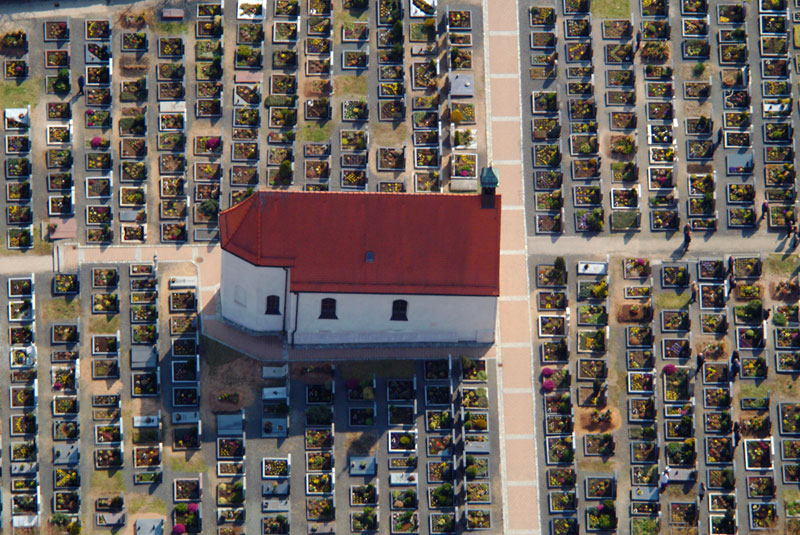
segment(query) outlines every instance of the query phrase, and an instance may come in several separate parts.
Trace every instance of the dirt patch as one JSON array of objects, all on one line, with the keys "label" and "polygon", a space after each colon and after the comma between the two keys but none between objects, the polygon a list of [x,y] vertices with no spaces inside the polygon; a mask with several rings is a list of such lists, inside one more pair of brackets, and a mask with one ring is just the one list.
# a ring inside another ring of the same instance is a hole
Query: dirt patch
[{"label": "dirt patch", "polygon": [[141,56],[136,55],[132,56],[123,56],[119,61],[119,65],[122,71],[123,75],[130,76],[140,76],[144,74],[148,71],[150,61],[149,56],[145,55]]},{"label": "dirt patch", "polygon": [[[260,393],[261,379],[261,363],[251,359],[235,359],[220,366],[212,373],[206,372],[201,382],[204,393],[208,392],[209,408],[212,412],[221,412],[237,410],[248,406],[253,403],[255,394]],[[239,399],[229,399],[221,402],[219,398],[224,394],[237,394]]]},{"label": "dirt patch", "polygon": [[121,12],[116,22],[121,28],[131,30],[144,28],[147,24],[146,19],[146,14],[144,11],[134,10],[131,6]]},{"label": "dirt patch", "polygon": [[[585,458],[581,460],[581,468],[584,473],[608,473],[617,471],[617,462],[612,458],[605,460],[598,458]],[[628,478],[620,478],[617,491],[619,496],[621,490],[628,480]]]},{"label": "dirt patch", "polygon": [[[191,127],[186,133],[187,140],[194,140],[194,138],[198,136],[213,135],[217,134],[218,130],[210,125],[194,122]],[[194,276],[196,273],[186,274],[189,276]]]},{"label": "dirt patch", "polygon": [[92,334],[111,334],[116,333],[119,329],[119,314],[110,314],[108,315],[92,316],[89,320],[89,329]]},{"label": "dirt patch", "polygon": [[376,453],[381,437],[377,433],[371,432],[350,432],[344,434],[344,447],[348,454],[352,456],[370,456]]},{"label": "dirt patch", "polygon": [[302,93],[304,96],[313,98],[317,97],[330,96],[332,92],[332,86],[330,82],[324,80],[306,79],[302,85]]},{"label": "dirt patch", "polygon": [[695,174],[705,174],[712,173],[714,169],[711,165],[703,164],[692,163],[687,165],[687,169],[688,173]]},{"label": "dirt patch", "polygon": [[681,289],[679,293],[674,291],[663,291],[656,294],[655,299],[656,307],[662,310],[669,309],[682,309],[687,307],[691,296],[691,292],[684,289]]},{"label": "dirt patch", "polygon": [[771,280],[768,284],[769,291],[771,299],[782,301],[796,301],[800,296],[800,287],[796,278],[791,279]]},{"label": "dirt patch", "polygon": [[682,65],[678,70],[682,79],[692,81],[708,81],[709,78],[717,75],[718,67],[712,64],[714,62],[703,62],[705,69],[698,75],[695,71],[696,64],[694,65]]},{"label": "dirt patch", "polygon": [[372,379],[373,375],[388,379],[393,378],[411,378],[415,373],[414,361],[404,360],[392,360],[390,361],[364,361],[341,363],[340,368],[341,376],[347,379]]},{"label": "dirt patch", "polygon": [[366,96],[368,92],[368,80],[366,75],[347,75],[345,76],[337,76],[335,82],[334,81],[336,93],[346,98],[356,98]]},{"label": "dirt patch", "polygon": [[652,317],[652,307],[649,300],[645,303],[641,304],[625,304],[621,305],[617,308],[616,317],[618,323],[642,323],[651,321]]},{"label": "dirt patch", "polygon": [[[123,395],[122,391],[125,387],[119,378],[111,378],[109,379],[102,379],[86,381],[81,384],[81,390],[84,390],[90,397],[95,395],[116,394]],[[79,368],[81,377],[92,377],[92,359],[86,358],[80,358],[76,364]]]},{"label": "dirt patch", "polygon": [[[608,311],[616,310],[618,312],[612,316],[610,313],[608,316],[610,322],[613,317],[620,323],[620,317],[619,310],[627,306],[629,307],[634,304],[642,306],[642,301],[633,301],[633,303],[629,300],[624,298],[622,293],[614,293],[608,296]],[[622,271],[621,267],[617,266],[615,262],[610,274],[611,277],[617,277],[622,278]]]},{"label": "dirt patch", "polygon": [[680,485],[670,484],[662,494],[664,498],[673,499],[679,499],[683,500],[690,499],[694,502],[696,494],[694,485]]},{"label": "dirt patch", "polygon": [[127,410],[128,408],[133,416],[141,415],[156,414],[163,406],[159,398],[132,398],[131,400],[125,403]]},{"label": "dirt patch", "polygon": [[575,432],[578,437],[587,433],[606,432],[610,432],[621,427],[622,421],[620,411],[615,407],[610,407],[600,411],[601,414],[607,411],[610,411],[610,419],[604,422],[596,423],[592,422],[592,415],[595,410],[590,408],[576,407],[576,421]]},{"label": "dirt patch", "polygon": [[149,514],[156,514],[166,515],[166,505],[164,501],[154,496],[142,493],[126,493],[125,497],[126,507],[130,514],[134,515],[141,512],[141,517],[145,517]]},{"label": "dirt patch", "polygon": [[796,275],[800,270],[800,259],[797,255],[784,253],[785,254],[772,254],[767,257],[763,270],[766,275],[772,275],[790,277]]},{"label": "dirt patch", "polygon": [[196,450],[186,451],[175,451],[170,447],[165,447],[164,461],[172,472],[193,473],[208,473],[208,466],[201,451]]},{"label": "dirt patch", "polygon": [[687,117],[696,117],[703,116],[710,117],[711,115],[712,107],[710,101],[684,101],[684,110]]},{"label": "dirt patch", "polygon": [[329,363],[313,364],[294,363],[290,365],[290,375],[291,379],[301,381],[307,384],[324,384],[333,381],[333,365]]},{"label": "dirt patch", "polygon": [[395,123],[375,122],[370,124],[371,138],[374,132],[376,139],[380,139],[385,142],[398,145],[405,142],[408,132],[407,125],[405,122],[401,123]]},{"label": "dirt patch", "polygon": [[58,320],[68,321],[81,316],[81,300],[73,295],[68,297],[58,297],[46,300],[42,303],[38,303],[41,311],[39,317],[46,322]]},{"label": "dirt patch", "polygon": [[92,492],[98,495],[119,493],[125,490],[122,471],[120,469],[115,471],[96,471],[92,472],[91,483]]},{"label": "dirt patch", "polygon": [[723,333],[719,338],[702,340],[697,343],[695,347],[695,354],[703,353],[706,360],[719,360],[728,357],[729,352],[728,343]]}]

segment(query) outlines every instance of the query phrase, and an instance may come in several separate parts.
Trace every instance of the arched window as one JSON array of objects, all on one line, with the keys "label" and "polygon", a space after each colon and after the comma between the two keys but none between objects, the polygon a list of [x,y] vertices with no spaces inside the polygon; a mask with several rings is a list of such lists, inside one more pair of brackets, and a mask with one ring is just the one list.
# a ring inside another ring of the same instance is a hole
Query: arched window
[{"label": "arched window", "polygon": [[320,314],[319,319],[338,319],[336,313],[336,300],[332,298],[323,298],[321,302],[321,310]]},{"label": "arched window", "polygon": [[265,314],[270,315],[280,315],[280,297],[276,295],[268,295],[266,302],[266,309]]},{"label": "arched window", "polygon": [[405,300],[399,299],[393,301],[392,310],[391,321],[407,321],[407,316],[408,302]]}]

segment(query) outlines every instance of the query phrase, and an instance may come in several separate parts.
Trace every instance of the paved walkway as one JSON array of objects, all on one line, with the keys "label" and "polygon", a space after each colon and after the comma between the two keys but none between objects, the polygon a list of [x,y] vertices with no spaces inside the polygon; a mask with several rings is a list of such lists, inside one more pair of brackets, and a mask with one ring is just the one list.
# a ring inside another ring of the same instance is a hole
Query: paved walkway
[{"label": "paved walkway", "polygon": [[0,257],[0,274],[7,275],[35,272],[34,273],[50,272],[54,270],[54,257],[50,255],[43,255],[39,256],[31,255],[16,255],[12,256]]},{"label": "paved walkway", "polygon": [[695,233],[688,251],[683,250],[683,233],[677,233],[670,239],[651,239],[643,240],[626,235],[598,236],[590,238],[588,236],[536,237],[527,238],[528,248],[533,254],[552,255],[569,254],[583,250],[589,251],[593,254],[605,253],[610,254],[623,253],[630,256],[638,254],[654,257],[662,256],[695,258],[705,255],[711,255],[717,257],[721,254],[762,252],[794,254],[800,253],[800,241],[795,249],[791,247],[791,240],[787,241],[785,233],[773,233],[741,239],[732,238],[721,241],[709,235],[703,236]]},{"label": "paved walkway", "polygon": [[538,441],[534,419],[537,396],[532,383],[533,365],[530,295],[527,264],[528,250],[523,180],[520,69],[517,0],[492,0],[490,10],[488,0],[484,2],[486,42],[485,48],[487,77],[487,117],[492,117],[487,126],[488,154],[498,172],[500,180],[499,192],[503,197],[500,274],[501,278],[498,324],[495,349],[498,362],[502,455],[504,522],[503,532],[510,535],[537,535],[541,533],[539,509],[537,453]]}]

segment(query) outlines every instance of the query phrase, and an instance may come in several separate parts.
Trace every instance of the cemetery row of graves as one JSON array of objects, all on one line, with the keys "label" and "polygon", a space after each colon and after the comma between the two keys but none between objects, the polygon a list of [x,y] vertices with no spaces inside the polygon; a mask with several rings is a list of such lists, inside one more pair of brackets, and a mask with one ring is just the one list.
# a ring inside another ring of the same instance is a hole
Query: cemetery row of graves
[{"label": "cemetery row of graves", "polygon": [[[34,246],[40,223],[43,237],[66,235],[86,244],[178,243],[216,240],[218,211],[239,202],[261,187],[359,191],[420,192],[442,191],[450,183],[476,189],[484,110],[475,86],[483,78],[483,65],[473,30],[481,25],[480,9],[440,6],[437,2],[382,0],[373,6],[362,0],[283,0],[272,3],[243,1],[228,7],[215,3],[197,4],[184,22],[167,24],[132,9],[112,18],[67,18],[25,23],[0,37],[5,80],[42,94],[39,104],[4,109],[7,248],[24,249]],[[86,85],[79,94],[78,77]],[[47,135],[31,135],[40,127]]]},{"label": "cemetery row of graves", "polygon": [[[764,529],[796,534],[800,528],[796,496],[788,491],[798,484],[800,413],[792,390],[800,362],[800,324],[797,301],[800,296],[796,261],[756,255],[704,259],[690,262],[663,263],[640,257],[568,262],[563,257],[536,267],[537,287],[538,373],[543,394],[540,398],[545,446],[540,452],[546,488],[542,498],[542,514],[554,534],[564,535],[584,529],[644,534],[667,530],[683,533],[757,533]],[[668,483],[662,486],[665,470],[669,473]]]},{"label": "cemetery row of graves", "polygon": [[[792,121],[794,110],[792,75],[797,66],[791,57],[794,6],[783,0],[735,3],[682,0],[674,5],[662,0],[636,2],[631,19],[592,19],[588,0],[564,0],[561,5],[541,4],[529,10],[530,57],[532,68],[530,155],[535,194],[535,229],[540,234],[617,231],[673,232],[688,224],[693,231],[744,230],[763,225],[771,231],[784,231],[795,218],[795,158]],[[764,213],[755,206],[767,203]],[[565,82],[554,88],[555,79]]]}]

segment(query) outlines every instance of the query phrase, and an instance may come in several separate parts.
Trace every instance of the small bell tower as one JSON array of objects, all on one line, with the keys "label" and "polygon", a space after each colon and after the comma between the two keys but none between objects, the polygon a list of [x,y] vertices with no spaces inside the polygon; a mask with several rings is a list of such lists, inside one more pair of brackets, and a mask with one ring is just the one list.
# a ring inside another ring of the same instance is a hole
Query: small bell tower
[{"label": "small bell tower", "polygon": [[480,177],[481,195],[481,200],[482,208],[494,208],[495,204],[495,191],[500,182],[497,174],[493,167],[491,160],[489,166],[481,169]]}]

